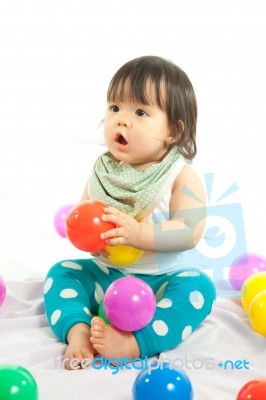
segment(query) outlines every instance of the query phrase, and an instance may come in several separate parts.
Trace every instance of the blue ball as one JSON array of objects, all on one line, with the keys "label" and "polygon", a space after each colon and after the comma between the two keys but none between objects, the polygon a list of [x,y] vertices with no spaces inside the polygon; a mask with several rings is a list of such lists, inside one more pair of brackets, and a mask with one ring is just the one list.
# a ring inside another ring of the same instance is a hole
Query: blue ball
[{"label": "blue ball", "polygon": [[140,372],[133,385],[133,400],[145,400],[149,399],[154,400],[193,400],[193,392],[191,383],[185,372],[169,365],[169,363],[158,363],[156,369],[149,367]]}]

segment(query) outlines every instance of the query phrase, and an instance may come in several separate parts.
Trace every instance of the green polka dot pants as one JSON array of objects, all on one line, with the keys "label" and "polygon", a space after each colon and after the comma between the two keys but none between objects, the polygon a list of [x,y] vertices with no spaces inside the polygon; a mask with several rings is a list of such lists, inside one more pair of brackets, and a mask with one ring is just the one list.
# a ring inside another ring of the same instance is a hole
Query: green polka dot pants
[{"label": "green polka dot pants", "polygon": [[[156,311],[152,320],[146,327],[134,333],[140,349],[141,357],[150,357],[175,347],[192,333],[198,327],[211,311],[216,295],[214,284],[206,274],[196,269],[180,270],[170,274],[156,275],[149,275],[135,274],[134,276],[142,279],[151,286],[156,296],[157,302]],[[106,290],[111,283],[125,275],[115,269],[97,266],[92,259],[82,259],[78,260],[66,260],[53,265],[46,278],[44,288],[44,301],[47,320],[54,334],[62,341],[66,343],[67,334],[71,327],[78,323],[85,323],[91,326],[91,319],[94,315],[98,315],[98,308]]]}]

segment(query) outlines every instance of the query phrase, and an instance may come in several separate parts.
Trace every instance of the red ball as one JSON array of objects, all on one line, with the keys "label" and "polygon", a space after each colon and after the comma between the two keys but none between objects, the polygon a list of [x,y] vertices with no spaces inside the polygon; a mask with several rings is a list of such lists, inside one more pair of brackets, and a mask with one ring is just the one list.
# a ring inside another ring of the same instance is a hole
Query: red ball
[{"label": "red ball", "polygon": [[84,200],[71,209],[66,218],[66,232],[67,236],[74,246],[81,250],[91,252],[102,250],[106,245],[106,241],[100,238],[100,234],[114,228],[115,227],[114,223],[102,221],[102,216],[104,213],[104,209],[106,205],[98,201]]},{"label": "red ball", "polygon": [[252,380],[248,382],[248,383],[244,385],[238,394],[236,400],[265,400],[266,392],[266,378],[259,378],[261,379]]}]

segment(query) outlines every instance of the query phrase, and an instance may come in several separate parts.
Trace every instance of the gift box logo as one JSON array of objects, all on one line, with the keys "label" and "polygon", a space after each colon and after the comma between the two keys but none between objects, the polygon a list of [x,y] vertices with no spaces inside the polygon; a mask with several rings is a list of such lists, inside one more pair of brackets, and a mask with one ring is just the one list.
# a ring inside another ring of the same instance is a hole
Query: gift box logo
[{"label": "gift box logo", "polygon": [[[177,261],[179,268],[197,268],[209,274],[215,283],[219,296],[236,295],[228,280],[228,272],[229,268],[237,258],[247,252],[246,243],[243,214],[241,204],[237,203],[232,203],[222,204],[222,200],[238,190],[238,186],[234,182],[215,202],[211,202],[212,186],[214,174],[205,174],[205,178],[207,198],[208,202],[206,207],[177,211],[174,217],[186,220],[193,220],[195,223],[194,230],[204,217],[205,219],[205,228],[203,236],[196,247],[178,254]],[[163,232],[160,224],[156,224],[155,233],[155,237],[158,242],[178,240],[179,229],[175,231],[177,236],[173,235],[173,231]],[[174,259],[173,254],[169,253],[158,253],[158,264],[162,274],[167,264],[173,263]],[[186,195],[194,198],[201,202],[186,186],[183,191]],[[167,216],[163,213],[165,215],[156,216],[156,222],[162,221]]]}]

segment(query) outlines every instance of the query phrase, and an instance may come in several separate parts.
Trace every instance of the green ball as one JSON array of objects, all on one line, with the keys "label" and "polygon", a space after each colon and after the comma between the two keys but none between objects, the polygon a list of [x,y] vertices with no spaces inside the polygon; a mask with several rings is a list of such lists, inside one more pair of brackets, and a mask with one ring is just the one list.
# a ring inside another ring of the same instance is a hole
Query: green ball
[{"label": "green ball", "polygon": [[103,299],[99,305],[98,314],[99,318],[100,317],[104,320],[106,324],[111,324],[107,317],[106,316],[104,312],[103,303]]},{"label": "green ball", "polygon": [[13,364],[2,364],[0,367],[0,400],[38,400],[38,389],[37,384],[34,378],[30,372],[21,366]]}]

